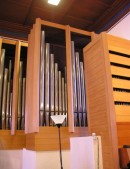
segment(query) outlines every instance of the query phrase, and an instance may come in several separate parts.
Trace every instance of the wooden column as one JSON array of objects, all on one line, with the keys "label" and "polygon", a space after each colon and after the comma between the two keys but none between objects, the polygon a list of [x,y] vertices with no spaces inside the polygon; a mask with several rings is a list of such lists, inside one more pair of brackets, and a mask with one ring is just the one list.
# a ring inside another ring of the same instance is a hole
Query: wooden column
[{"label": "wooden column", "polygon": [[12,108],[12,122],[11,133],[12,135],[16,133],[15,132],[17,128],[17,117],[18,113],[17,115],[18,111],[18,87],[19,71],[20,55],[21,47],[21,43],[22,42],[18,41],[16,43],[15,59],[14,68],[13,83],[13,93]]},{"label": "wooden column", "polygon": [[73,101],[73,94],[72,79],[72,67],[71,52],[71,37],[70,30],[70,26],[66,26],[66,59],[67,75],[67,88],[68,104],[68,116],[69,128],[69,132],[74,132],[74,116]]}]

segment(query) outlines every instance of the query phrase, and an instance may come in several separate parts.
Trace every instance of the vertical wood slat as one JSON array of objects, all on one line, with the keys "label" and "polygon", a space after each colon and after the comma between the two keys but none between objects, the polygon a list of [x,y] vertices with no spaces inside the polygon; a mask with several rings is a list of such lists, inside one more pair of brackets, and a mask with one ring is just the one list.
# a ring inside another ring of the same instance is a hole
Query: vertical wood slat
[{"label": "vertical wood slat", "polygon": [[72,79],[72,68],[71,53],[71,36],[70,27],[68,26],[66,26],[66,60],[67,76],[67,88],[68,104],[68,116],[69,128],[69,132],[74,132],[74,116],[73,101],[73,94]]},{"label": "vertical wood slat", "polygon": [[13,83],[13,92],[12,107],[12,121],[11,134],[14,135],[16,131],[17,127],[17,115],[18,111],[17,113],[18,109],[18,84],[19,70],[20,56],[21,46],[21,42],[19,41],[16,42],[15,58],[14,68]]},{"label": "vertical wood slat", "polygon": [[40,40],[41,26],[40,19],[37,19],[35,24],[31,32],[29,39],[29,46],[27,66],[27,78],[26,89],[27,87],[26,94],[26,114],[25,129],[25,133],[27,133],[38,132],[39,130],[39,76],[40,58]]},{"label": "vertical wood slat", "polygon": [[118,157],[117,136],[116,125],[115,115],[114,104],[112,93],[112,82],[109,62],[107,45],[106,38],[104,34],[103,34],[91,42],[88,46],[84,48],[84,58],[85,74],[86,88],[88,116],[88,124],[90,133],[91,133],[95,132],[97,135],[101,135],[102,139],[102,143],[103,163],[103,168],[106,169],[117,169],[119,168]]}]

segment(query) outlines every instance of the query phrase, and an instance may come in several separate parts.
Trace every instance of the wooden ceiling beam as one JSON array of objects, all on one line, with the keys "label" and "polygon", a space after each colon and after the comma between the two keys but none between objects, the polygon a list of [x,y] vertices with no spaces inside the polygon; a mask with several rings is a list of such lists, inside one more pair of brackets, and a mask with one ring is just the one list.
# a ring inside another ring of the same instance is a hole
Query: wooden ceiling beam
[{"label": "wooden ceiling beam", "polygon": [[[123,1],[121,0],[116,0],[111,7],[112,8],[108,8],[108,10],[97,20],[96,21],[92,26],[88,27],[88,30],[92,31],[92,30],[96,32],[106,31],[107,30],[118,21],[119,21],[120,18],[124,16],[127,12],[127,10],[120,14],[120,17],[119,15],[117,19],[116,16],[119,13],[117,12],[121,12],[121,10],[123,10],[125,6],[128,6],[126,5],[130,4],[130,1],[128,0]],[[110,25],[111,26],[109,26],[105,29],[103,29],[105,25],[109,23],[111,21],[112,21]]]}]

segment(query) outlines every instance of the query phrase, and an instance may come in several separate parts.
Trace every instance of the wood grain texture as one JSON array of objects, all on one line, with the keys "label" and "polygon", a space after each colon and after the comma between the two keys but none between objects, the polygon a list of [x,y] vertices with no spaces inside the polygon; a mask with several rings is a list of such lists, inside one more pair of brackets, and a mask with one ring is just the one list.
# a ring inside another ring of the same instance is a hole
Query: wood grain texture
[{"label": "wood grain texture", "polygon": [[64,25],[59,24],[47,21],[43,20],[42,20],[38,18],[40,22],[41,25],[46,25],[47,26],[56,28],[65,30],[66,28],[66,26]]},{"label": "wood grain texture", "polygon": [[118,145],[119,147],[123,147],[123,145],[130,145],[130,122],[117,122],[117,126],[118,140]]},{"label": "wood grain texture", "polygon": [[74,113],[73,102],[73,93],[72,78],[72,67],[71,52],[71,37],[70,26],[66,26],[66,61],[67,77],[67,92],[68,108],[68,114],[69,130],[70,132],[74,132],[74,115],[73,111]]},{"label": "wood grain texture", "polygon": [[107,34],[108,48],[110,50],[121,53],[125,54],[130,55],[130,41],[125,39],[124,39],[114,36]]},{"label": "wood grain texture", "polygon": [[130,84],[129,80],[120,79],[114,78],[112,78],[112,84],[113,88],[117,88],[126,89],[130,89]]},{"label": "wood grain texture", "polygon": [[75,27],[70,27],[70,31],[76,33],[84,35],[88,36],[86,35],[91,36],[91,32],[80,29],[74,28]]},{"label": "wood grain texture", "polygon": [[110,52],[109,56],[110,58],[110,62],[116,63],[124,65],[130,66],[130,58],[124,57],[119,55],[111,54]]},{"label": "wood grain texture", "polygon": [[114,101],[123,102],[130,102],[130,93],[126,92],[124,92],[114,91],[113,93],[114,97]]},{"label": "wood grain texture", "polygon": [[115,66],[111,66],[111,73],[112,75],[116,75],[121,76],[130,77],[130,69],[126,68],[119,67]]},{"label": "wood grain texture", "polygon": [[17,130],[15,133],[15,135],[10,135],[10,130],[0,130],[0,150],[11,150],[22,149],[26,147],[26,135],[25,135],[23,130]]},{"label": "wood grain texture", "polygon": [[[39,151],[59,150],[58,130],[57,128],[58,127],[40,127],[39,132],[40,133],[35,133],[27,134],[26,137],[26,148],[30,150]],[[70,149],[70,137],[79,137],[88,136],[88,128],[86,127],[77,127],[75,128],[75,132],[73,133],[68,132],[68,127],[61,127],[61,140],[62,148],[63,150]]]},{"label": "wood grain texture", "polygon": [[15,134],[17,127],[17,123],[18,107],[18,88],[19,72],[19,68],[20,58],[21,46],[21,42],[19,41],[18,40],[16,44],[15,59],[14,68],[13,83],[13,92],[12,107],[12,120],[11,129],[11,133],[12,135]]},{"label": "wood grain texture", "polygon": [[117,143],[116,117],[115,114],[113,95],[112,82],[110,67],[109,55],[107,45],[106,36],[107,35],[103,34],[97,38],[90,43],[89,45],[84,48],[84,56],[85,76],[87,101],[88,123],[89,128],[89,132],[92,133],[94,132],[102,137],[102,143],[103,163],[103,168],[106,169],[118,169],[119,167]]},{"label": "wood grain texture", "polygon": [[126,105],[115,105],[116,117],[116,122],[130,122],[130,106]]}]

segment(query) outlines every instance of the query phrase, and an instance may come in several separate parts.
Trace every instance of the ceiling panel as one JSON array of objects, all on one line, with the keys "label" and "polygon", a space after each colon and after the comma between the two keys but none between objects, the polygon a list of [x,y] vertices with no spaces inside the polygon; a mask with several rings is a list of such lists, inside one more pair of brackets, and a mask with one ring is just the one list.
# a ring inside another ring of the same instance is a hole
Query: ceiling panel
[{"label": "ceiling panel", "polygon": [[53,6],[47,3],[47,0],[0,0],[0,34],[1,36],[3,31],[6,34],[5,32],[15,32],[20,34],[28,34],[29,29],[31,28],[33,23],[34,23],[36,18],[39,18],[53,22],[69,25],[77,28],[84,29],[90,31],[98,32],[105,31],[107,30],[129,11],[130,11],[130,0],[61,0],[59,6]]}]

